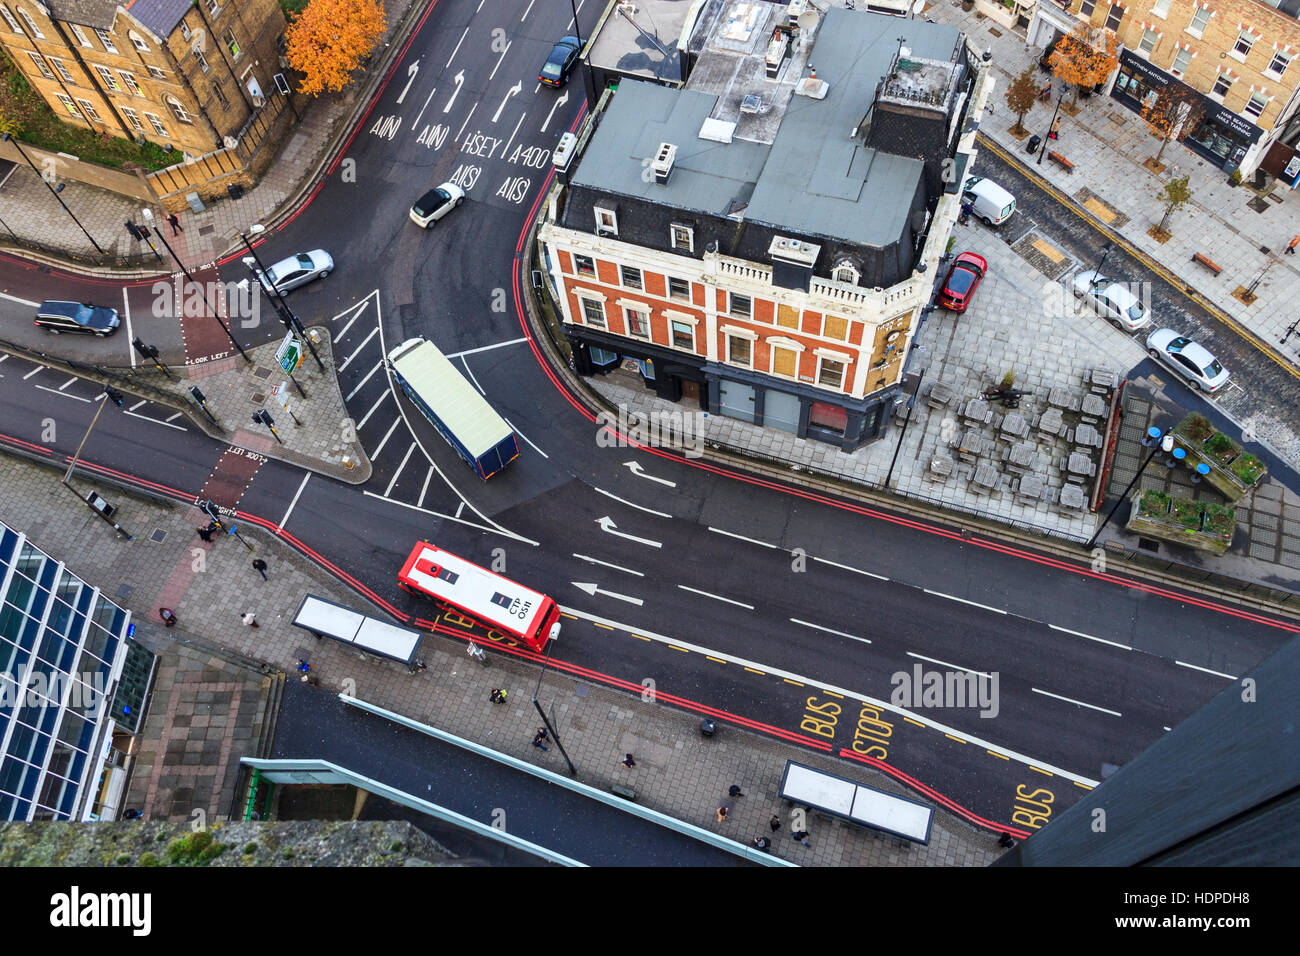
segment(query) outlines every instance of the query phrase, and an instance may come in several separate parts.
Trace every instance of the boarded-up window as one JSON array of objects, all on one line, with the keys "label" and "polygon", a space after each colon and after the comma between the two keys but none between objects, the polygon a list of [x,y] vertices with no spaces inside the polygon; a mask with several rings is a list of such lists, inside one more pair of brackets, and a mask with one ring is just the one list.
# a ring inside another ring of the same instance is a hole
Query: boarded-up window
[{"label": "boarded-up window", "polygon": [[798,310],[787,305],[778,305],[776,324],[782,327],[794,329],[799,329],[799,314]]},{"label": "boarded-up window", "polygon": [[836,316],[826,316],[824,324],[824,336],[841,341],[847,340],[848,326],[848,322],[845,318]]},{"label": "boarded-up window", "polygon": [[793,378],[797,373],[797,354],[794,350],[777,347],[773,347],[773,373]]},{"label": "boarded-up window", "polygon": [[809,425],[817,426],[840,434],[844,433],[847,423],[847,410],[842,407],[820,402],[812,402],[810,408]]}]

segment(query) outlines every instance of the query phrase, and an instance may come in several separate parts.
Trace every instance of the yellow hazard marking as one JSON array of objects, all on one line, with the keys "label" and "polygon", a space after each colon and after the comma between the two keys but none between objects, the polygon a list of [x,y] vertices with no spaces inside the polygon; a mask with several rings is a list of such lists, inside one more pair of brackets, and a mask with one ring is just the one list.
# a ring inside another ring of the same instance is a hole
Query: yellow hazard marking
[{"label": "yellow hazard marking", "polygon": [[824,690],[823,692],[828,696],[837,698],[838,699],[843,699],[843,696],[829,691]]},{"label": "yellow hazard marking", "polygon": [[567,613],[562,612],[562,616],[571,620],[578,620],[577,616]]},{"label": "yellow hazard marking", "polygon": [[1095,198],[1090,198],[1081,204],[1099,218],[1103,220],[1108,224],[1113,223],[1118,217],[1117,213],[1104,203]]},{"label": "yellow hazard marking", "polygon": [[1078,781],[1074,781],[1074,785],[1082,789],[1090,791],[1094,788],[1086,784],[1082,783]]},{"label": "yellow hazard marking", "polygon": [[1046,776],[1056,776],[1051,772],[1031,765],[1029,769],[1033,770],[1042,774]]},{"label": "yellow hazard marking", "polygon": [[953,741],[965,744],[968,742],[962,738],[949,734],[944,735]]},{"label": "yellow hazard marking", "polygon": [[1009,760],[1010,758],[1003,754],[998,753],[990,750],[985,751],[990,755],[1005,760]]},{"label": "yellow hazard marking", "polygon": [[610,626],[596,622],[592,622],[596,627],[608,630],[614,630],[614,628]]},{"label": "yellow hazard marking", "polygon": [[926,728],[929,726],[921,722],[916,720],[910,717],[906,717],[902,718],[907,722],[921,728]]},{"label": "yellow hazard marking", "polygon": [[721,663],[725,664],[728,663],[726,660],[717,658],[711,656],[705,655],[707,660],[714,662]]},{"label": "yellow hazard marking", "polygon": [[670,649],[685,653],[689,653],[689,650],[672,644],[665,645]]},{"label": "yellow hazard marking", "polygon": [[1036,250],[1057,264],[1063,261],[1065,257],[1059,250],[1041,238],[1037,238],[1031,244]]},{"label": "yellow hazard marking", "polygon": [[643,636],[632,633],[630,633],[630,636],[636,639],[639,639],[648,642],[652,642],[651,639]]},{"label": "yellow hazard marking", "polygon": [[795,686],[802,687],[806,685],[801,682],[795,681],[788,678],[783,678],[784,682]]},{"label": "yellow hazard marking", "polygon": [[765,672],[758,670],[752,669],[754,668],[745,667],[744,670],[761,676],[765,676]]}]

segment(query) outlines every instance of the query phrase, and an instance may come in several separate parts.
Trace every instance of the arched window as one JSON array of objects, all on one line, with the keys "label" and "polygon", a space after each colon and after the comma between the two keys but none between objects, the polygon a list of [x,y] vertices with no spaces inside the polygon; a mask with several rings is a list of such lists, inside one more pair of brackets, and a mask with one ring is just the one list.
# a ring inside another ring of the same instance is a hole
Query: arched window
[{"label": "arched window", "polygon": [[834,281],[852,284],[856,284],[860,277],[860,273],[848,259],[842,259],[836,263],[832,273],[832,277]]},{"label": "arched window", "polygon": [[179,122],[186,124],[193,124],[193,119],[184,107],[175,97],[168,95],[165,99],[168,106],[176,117]]}]

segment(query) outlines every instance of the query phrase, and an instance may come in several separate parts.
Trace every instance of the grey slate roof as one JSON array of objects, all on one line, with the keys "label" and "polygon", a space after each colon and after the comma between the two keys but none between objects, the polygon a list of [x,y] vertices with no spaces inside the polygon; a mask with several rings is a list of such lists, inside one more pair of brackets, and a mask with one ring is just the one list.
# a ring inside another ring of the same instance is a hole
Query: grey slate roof
[{"label": "grey slate roof", "polygon": [[193,0],[127,0],[125,6],[129,13],[157,36],[164,39],[170,35],[193,4]]},{"label": "grey slate roof", "polygon": [[47,0],[46,4],[51,10],[54,19],[65,22],[107,30],[111,29],[118,5],[117,0]]}]

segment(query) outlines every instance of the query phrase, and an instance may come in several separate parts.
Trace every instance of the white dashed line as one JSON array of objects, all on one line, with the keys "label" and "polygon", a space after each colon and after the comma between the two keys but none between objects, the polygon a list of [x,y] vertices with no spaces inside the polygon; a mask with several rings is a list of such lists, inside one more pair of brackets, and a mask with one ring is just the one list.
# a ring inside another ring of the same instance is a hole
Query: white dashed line
[{"label": "white dashed line", "polygon": [[1103,639],[1077,631],[1072,630],[1055,625],[1048,624],[1051,629],[1115,647],[1126,650],[1133,650],[1130,646],[1124,644]]},{"label": "white dashed line", "polygon": [[1037,688],[1030,688],[1035,693],[1080,706],[1118,717],[1122,716],[1119,712],[1086,703],[1059,695],[1044,691]]},{"label": "white dashed line", "polygon": [[754,610],[753,606],[708,592],[699,590],[679,584],[678,588],[695,594],[748,609]]},{"label": "white dashed line", "polygon": [[832,629],[809,622],[798,619],[791,618],[790,621],[803,626],[864,643],[871,644],[871,640]]},{"label": "white dashed line", "polygon": [[1235,676],[1201,667],[1183,661],[1175,660],[1175,664],[1184,667],[1230,680],[1237,680]]},{"label": "white dashed line", "polygon": [[883,581],[890,581],[888,577],[871,572],[838,563],[830,560],[814,556],[812,560],[844,570],[866,576]]},{"label": "white dashed line", "polygon": [[621,498],[596,486],[592,486],[595,491],[632,508],[646,512],[660,517],[671,518],[671,514],[656,511],[647,507],[636,504]]},{"label": "white dashed line", "polygon": [[369,342],[379,331],[377,326],[372,331],[350,355],[345,360],[337,369],[336,374],[343,372],[354,358],[358,354],[364,349]]},{"label": "white dashed line", "polygon": [[577,553],[573,553],[574,557],[586,562],[595,564],[640,577],[645,577],[644,573],[626,568]]},{"label": "white dashed line", "polygon": [[991,674],[971,668],[932,658],[927,657],[913,652],[906,652],[908,656],[954,670],[978,675],[984,677],[991,678]]},{"label": "white dashed line", "polygon": [[384,366],[382,358],[371,370],[346,397],[345,401],[350,401],[365,385],[374,374],[374,373]]},{"label": "white dashed line", "polygon": [[95,399],[86,398],[67,392],[62,392],[57,389],[36,384],[35,388],[46,391],[52,394],[58,395],[87,403],[93,403]]},{"label": "white dashed line", "polygon": [[721,535],[771,549],[775,549],[778,547],[772,544],[727,531],[716,527],[709,526],[707,530]]},{"label": "white dashed line", "polygon": [[923,589],[924,593],[954,601],[1004,615],[1008,613],[1007,611],[961,598],[941,592],[934,591],[929,589]]}]

